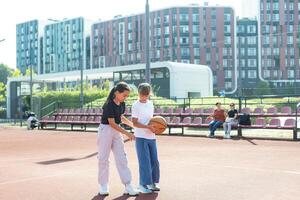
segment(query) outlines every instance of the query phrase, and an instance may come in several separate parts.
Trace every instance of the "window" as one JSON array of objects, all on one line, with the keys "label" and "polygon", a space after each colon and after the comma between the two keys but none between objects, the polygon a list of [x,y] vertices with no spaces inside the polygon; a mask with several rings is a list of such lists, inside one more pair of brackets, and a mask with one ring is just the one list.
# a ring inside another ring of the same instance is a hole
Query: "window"
[{"label": "window", "polygon": [[231,28],[230,25],[224,25],[224,33],[230,33],[231,32]]},{"label": "window", "polygon": [[183,33],[189,33],[189,26],[187,25],[182,26],[184,25],[180,26],[180,32]]},{"label": "window", "polygon": [[269,45],[270,43],[270,37],[268,36],[263,36],[263,45]]},{"label": "window", "polygon": [[272,19],[274,22],[278,22],[279,20],[279,14],[274,14],[272,15]]},{"label": "window", "polygon": [[247,32],[250,33],[256,33],[256,26],[254,25],[250,25],[248,26],[247,27]]},{"label": "window", "polygon": [[230,22],[231,21],[231,17],[230,13],[225,13],[224,16],[225,22]]},{"label": "window", "polygon": [[257,78],[257,74],[256,70],[249,70],[248,73],[248,78],[253,79]]},{"label": "window", "polygon": [[240,37],[240,42],[242,45],[245,44],[245,38],[244,37]]},{"label": "window", "polygon": [[226,45],[231,44],[231,37],[229,36],[225,36],[224,39],[225,39],[224,44]]},{"label": "window", "polygon": [[118,33],[119,39],[119,55],[123,55],[125,52],[125,35],[124,26],[125,26],[124,22],[120,23],[119,24],[119,35]]},{"label": "window", "polygon": [[160,36],[161,34],[161,28],[155,28],[155,31],[154,36]]},{"label": "window", "polygon": [[264,70],[264,77],[266,78],[270,78],[270,70]]},{"label": "window", "polygon": [[251,56],[256,56],[256,48],[248,48],[248,55]]},{"label": "window", "polygon": [[244,26],[242,25],[238,25],[238,33],[244,33]]},{"label": "window", "polygon": [[165,26],[164,29],[164,34],[169,34],[169,26]]},{"label": "window", "polygon": [[105,66],[105,56],[100,56],[99,59],[99,68],[104,68]]},{"label": "window", "polygon": [[293,44],[293,36],[287,36],[287,44]]},{"label": "window", "polygon": [[225,71],[225,78],[232,78],[232,71],[226,70]]},{"label": "window", "polygon": [[199,22],[199,14],[193,14],[193,22]]},{"label": "window", "polygon": [[200,56],[200,49],[198,48],[194,48],[194,56]]},{"label": "window", "polygon": [[50,54],[50,72],[55,72],[55,55],[54,54]]},{"label": "window", "polygon": [[245,60],[246,59],[240,59],[240,67],[245,67],[245,62],[246,64]]},{"label": "window", "polygon": [[65,39],[65,49],[66,53],[69,53],[71,48],[71,36],[70,25],[66,25],[65,28],[64,41]]},{"label": "window", "polygon": [[225,89],[231,89],[232,87],[232,82],[225,82]]},{"label": "window", "polygon": [[288,70],[288,78],[294,78],[294,70]]},{"label": "window", "polygon": [[245,48],[240,48],[240,56],[244,56],[245,54]]},{"label": "window", "polygon": [[180,37],[180,44],[189,44],[189,37]]},{"label": "window", "polygon": [[206,53],[206,62],[209,63],[211,62],[211,54],[210,53]]},{"label": "window", "polygon": [[180,21],[183,22],[188,22],[188,14],[180,14]]},{"label": "window", "polygon": [[273,52],[274,56],[278,56],[279,54],[279,48],[273,48]]},{"label": "window", "polygon": [[190,56],[190,53],[189,48],[181,48],[181,55],[184,56]]},{"label": "window", "polygon": [[193,44],[195,45],[196,44],[200,44],[200,37],[193,37]]},{"label": "window", "polygon": [[164,15],[164,23],[169,23],[169,15]]},{"label": "window", "polygon": [[279,10],[279,3],[277,2],[273,2],[273,10]]},{"label": "window", "polygon": [[169,46],[170,42],[169,43],[169,38],[164,38],[164,46]]},{"label": "window", "polygon": [[266,10],[270,10],[270,3],[268,1],[266,4]]},{"label": "window", "polygon": [[132,43],[128,43],[128,51],[132,51]]},{"label": "window", "polygon": [[253,45],[257,44],[256,43],[256,37],[254,36],[250,36],[246,38],[248,39],[247,40],[248,44]]},{"label": "window", "polygon": [[193,33],[199,33],[200,28],[199,25],[193,25]]},{"label": "window", "polygon": [[256,63],[256,59],[248,59],[248,67],[253,67],[253,68],[257,67]]}]

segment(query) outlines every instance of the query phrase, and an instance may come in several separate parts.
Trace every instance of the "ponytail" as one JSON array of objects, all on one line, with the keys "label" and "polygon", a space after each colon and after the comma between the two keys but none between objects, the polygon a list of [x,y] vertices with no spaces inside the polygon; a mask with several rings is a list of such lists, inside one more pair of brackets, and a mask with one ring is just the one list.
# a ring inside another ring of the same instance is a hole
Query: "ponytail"
[{"label": "ponytail", "polygon": [[108,103],[113,101],[115,97],[115,92],[117,91],[121,93],[123,93],[125,91],[130,91],[130,87],[124,82],[120,82],[114,86],[111,90],[103,106],[103,107],[107,105]]}]

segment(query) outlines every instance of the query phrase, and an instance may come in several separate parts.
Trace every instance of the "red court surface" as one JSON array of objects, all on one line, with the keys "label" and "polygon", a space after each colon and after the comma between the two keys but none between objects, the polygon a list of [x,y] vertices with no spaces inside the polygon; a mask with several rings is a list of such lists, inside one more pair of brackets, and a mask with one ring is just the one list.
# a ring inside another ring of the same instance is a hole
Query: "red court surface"
[{"label": "red court surface", "polygon": [[[17,128],[5,128],[0,126],[0,200],[89,200],[112,199],[122,200],[128,199],[195,200],[295,200],[300,199],[300,142],[257,140],[231,140],[211,139],[196,137],[162,136],[157,138],[161,169],[161,191],[150,195],[141,195],[137,197],[122,196],[123,188],[116,170],[113,157],[111,157],[110,168],[110,195],[105,198],[98,196],[97,173],[96,141],[96,133],[39,130],[29,131]],[[136,154],[133,141],[125,144],[134,185],[138,184],[138,168]]]}]

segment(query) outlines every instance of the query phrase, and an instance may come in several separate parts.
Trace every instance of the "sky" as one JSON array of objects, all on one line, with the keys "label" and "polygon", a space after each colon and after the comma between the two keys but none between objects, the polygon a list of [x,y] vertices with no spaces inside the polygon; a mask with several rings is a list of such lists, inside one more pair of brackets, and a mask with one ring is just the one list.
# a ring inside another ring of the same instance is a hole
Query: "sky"
[{"label": "sky", "polygon": [[[91,21],[106,20],[112,19],[115,15],[127,15],[143,13],[145,9],[145,4],[146,0],[67,0],[7,0],[0,3],[1,12],[0,13],[0,41],[5,38],[4,42],[0,42],[0,63],[3,63],[14,69],[16,68],[16,24],[35,19],[46,21],[49,19],[55,19],[60,20],[65,18],[82,17]],[[255,17],[258,13],[257,7],[259,0],[180,0],[149,0],[150,11],[173,6],[180,6],[194,4],[202,5],[207,2],[211,5],[223,5],[230,6],[234,8],[238,17]]]}]

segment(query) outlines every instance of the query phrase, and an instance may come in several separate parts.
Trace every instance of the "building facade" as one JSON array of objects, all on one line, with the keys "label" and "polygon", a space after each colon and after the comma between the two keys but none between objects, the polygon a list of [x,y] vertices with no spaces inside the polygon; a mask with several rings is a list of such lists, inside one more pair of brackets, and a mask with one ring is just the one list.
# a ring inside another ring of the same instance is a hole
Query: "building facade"
[{"label": "building facade", "polygon": [[237,20],[237,53],[238,81],[239,89],[242,89],[243,93],[250,89],[250,90],[256,87],[259,80],[258,67],[258,28],[257,19],[252,19],[245,18]]},{"label": "building facade", "polygon": [[[235,41],[235,16],[234,11],[231,7],[190,6],[185,7],[174,7],[150,12],[150,62],[167,61],[208,65],[213,70],[214,84],[214,89],[231,91],[235,89],[236,72],[235,67],[236,62]],[[94,69],[134,64],[145,63],[145,17],[144,13],[125,17],[117,16],[113,19],[108,21],[98,22],[92,25],[91,38],[91,68]]]},{"label": "building facade", "polygon": [[261,50],[260,54],[261,64],[261,71],[260,71],[262,78],[271,82],[274,86],[281,87],[279,86],[293,85],[299,77],[299,57],[300,37],[299,29],[300,17],[299,13],[300,7],[300,2],[297,0],[260,0],[260,21],[259,19],[260,26]]},{"label": "building facade", "polygon": [[37,20],[33,20],[27,22],[21,23],[16,25],[16,59],[17,69],[19,69],[24,75],[26,71],[31,66],[32,66],[35,73],[39,73],[41,66],[41,59],[40,61],[41,55],[41,47],[40,38],[42,34],[41,23]]},{"label": "building facade", "polygon": [[82,17],[79,18],[69,19],[46,25],[44,29],[43,51],[44,55],[43,54],[44,67],[42,73],[52,73],[70,71],[78,70],[82,68],[87,69],[86,64],[87,48],[89,45],[85,44],[90,41],[86,39],[89,33],[87,32],[91,29],[87,27],[89,26]]}]

